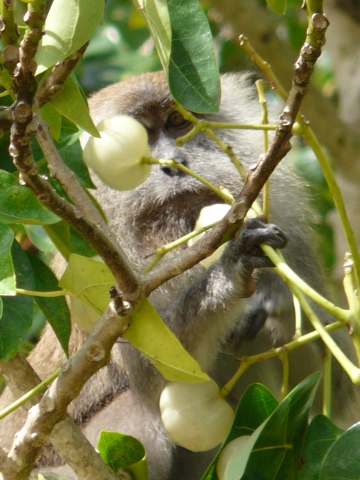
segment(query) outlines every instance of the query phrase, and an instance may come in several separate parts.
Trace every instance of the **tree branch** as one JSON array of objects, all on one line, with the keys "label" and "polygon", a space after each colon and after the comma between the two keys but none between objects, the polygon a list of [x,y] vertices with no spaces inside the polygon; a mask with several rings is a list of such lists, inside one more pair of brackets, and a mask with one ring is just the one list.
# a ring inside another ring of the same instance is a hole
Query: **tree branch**
[{"label": "tree branch", "polygon": [[[93,478],[100,478],[106,480],[115,480],[118,478],[104,463],[78,427],[67,415],[64,420],[56,425],[50,436],[50,440],[56,450],[63,459],[74,471],[80,479]],[[37,386],[41,381],[35,372],[24,357],[19,354],[6,363],[0,363],[0,372],[12,394],[17,398],[23,395]],[[12,480],[13,475],[17,475],[13,468],[13,462],[7,459],[6,453],[0,450],[0,459],[5,480]],[[30,399],[26,406],[28,409],[37,404],[42,399],[39,393]],[[72,454],[76,450],[76,455]]]},{"label": "tree branch", "polygon": [[[22,429],[18,432],[2,469],[5,480],[21,480],[30,474],[34,462],[40,450],[50,435],[55,425],[67,418],[66,413],[68,404],[77,397],[83,386],[91,376],[108,362],[111,350],[118,337],[122,335],[127,328],[128,324],[127,318],[116,316],[112,309],[108,309],[100,321],[96,324],[84,345],[76,355],[67,362],[59,376],[37,404],[31,408],[26,422]],[[72,422],[65,421],[55,432],[54,445],[59,448],[74,469],[87,469],[76,460],[69,458],[67,453],[63,451],[63,447],[71,441],[71,436],[76,435],[76,441],[80,440],[87,458],[93,458],[94,450]],[[100,478],[114,480],[109,473],[105,476]],[[60,437],[65,434],[64,442]],[[90,478],[98,478],[100,476],[96,475]],[[79,478],[89,478],[85,476]]]},{"label": "tree branch", "polygon": [[60,93],[63,87],[65,81],[69,75],[76,67],[83,56],[88,46],[89,42],[88,42],[74,53],[54,66],[51,73],[39,87],[36,94],[36,98],[40,107],[47,103]]}]

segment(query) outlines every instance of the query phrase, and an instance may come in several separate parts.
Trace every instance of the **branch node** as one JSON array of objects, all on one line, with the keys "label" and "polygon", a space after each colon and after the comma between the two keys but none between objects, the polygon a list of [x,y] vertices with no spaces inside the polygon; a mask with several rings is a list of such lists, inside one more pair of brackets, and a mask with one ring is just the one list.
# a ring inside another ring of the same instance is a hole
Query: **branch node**
[{"label": "branch node", "polygon": [[86,353],[87,357],[91,360],[97,362],[103,360],[106,354],[105,349],[102,343],[98,341],[90,345]]}]

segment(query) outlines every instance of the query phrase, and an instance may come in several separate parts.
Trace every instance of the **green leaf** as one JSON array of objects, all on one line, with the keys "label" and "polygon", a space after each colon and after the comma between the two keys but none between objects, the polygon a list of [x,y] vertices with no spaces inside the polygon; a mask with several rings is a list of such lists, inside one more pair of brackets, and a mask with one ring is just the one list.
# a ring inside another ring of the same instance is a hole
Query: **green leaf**
[{"label": "green leaf", "polygon": [[278,402],[271,392],[264,386],[260,384],[252,384],[246,389],[241,398],[237,407],[234,422],[226,442],[227,443],[233,439],[241,435],[250,435],[271,415],[278,405]]},{"label": "green leaf", "polygon": [[169,67],[169,83],[170,89],[176,101],[189,110],[200,113],[212,113],[218,111],[220,99],[220,83],[219,72],[215,57],[212,35],[206,16],[197,0],[168,0],[168,6],[172,32],[171,55]]},{"label": "green leaf", "polygon": [[19,185],[16,177],[0,169],[0,221],[4,223],[30,223],[51,224],[59,221],[59,218],[43,206],[32,192],[27,187]]},{"label": "green leaf", "polygon": [[65,221],[61,221],[55,224],[44,226],[45,231],[56,248],[67,261],[71,253],[70,242],[70,227]]},{"label": "green leaf", "polygon": [[133,437],[116,432],[108,431],[102,431],[97,446],[97,448],[103,461],[116,473],[121,469],[129,470],[137,480],[147,480],[147,465],[145,449],[144,448],[140,441]]},{"label": "green leaf", "polygon": [[332,445],[324,459],[319,476],[318,475],[319,480],[358,480],[360,477],[360,464],[359,460],[360,454],[360,424],[356,424],[341,435],[339,439]]},{"label": "green leaf", "polygon": [[[224,468],[223,475],[224,475],[223,480],[240,480],[245,472],[248,461],[254,446],[263,430],[266,422],[264,422],[249,436],[243,436],[239,437],[231,442],[229,442],[236,445],[236,449],[230,453],[234,453],[227,459],[226,464],[223,468]],[[218,461],[224,463],[222,456],[226,452],[223,452],[220,456]],[[240,439],[241,445],[238,444]],[[227,448],[230,447],[229,443]]]},{"label": "green leaf", "polygon": [[[69,309],[66,302],[65,297],[55,297],[51,298],[39,297],[34,297],[37,304],[44,314],[55,333],[65,353],[68,354],[68,344],[71,331],[71,322]],[[28,253],[28,258],[33,269],[34,278],[36,291],[54,291],[59,290],[58,285],[58,280],[50,269],[41,261],[36,257]]]},{"label": "green leaf", "polygon": [[308,428],[301,456],[301,463],[302,465],[298,476],[299,480],[318,480],[321,465],[325,456],[330,448],[343,432],[344,431],[338,428],[326,417],[322,415],[316,415],[313,419]]},{"label": "green leaf", "polygon": [[308,377],[296,387],[290,393],[280,404],[274,411],[268,419],[256,443],[253,451],[249,459],[245,474],[247,480],[257,480],[260,478],[264,480],[279,480],[296,478],[299,467],[300,452],[308,420],[310,409],[313,403],[316,391],[320,378],[320,373],[314,373]]},{"label": "green leaf", "polygon": [[0,224],[0,295],[15,295],[16,281],[14,268],[12,260],[11,251],[12,243],[13,245],[14,235],[11,229],[7,226],[3,224]]},{"label": "green leaf", "polygon": [[145,20],[146,23],[155,42],[160,60],[164,70],[168,76],[168,69],[170,60],[171,46],[171,29],[169,13],[167,2],[160,0],[133,0],[134,5],[139,11]]},{"label": "green leaf", "polygon": [[24,225],[25,230],[28,237],[31,242],[37,249],[46,254],[50,253],[54,253],[55,248],[53,243],[50,239],[45,230],[43,226],[39,225]]},{"label": "green leaf", "polygon": [[78,137],[73,136],[73,137],[62,143],[57,145],[57,147],[65,164],[74,172],[83,186],[90,189],[95,188],[90,176],[88,169],[83,161],[82,151]]},{"label": "green leaf", "polygon": [[[0,321],[0,360],[6,361],[12,358],[17,352],[26,338],[28,332],[31,327],[33,318],[33,297],[21,295],[17,295],[13,297],[3,297],[3,315]],[[16,241],[14,241],[11,252],[16,273],[17,287],[30,290],[34,290],[34,279],[32,269],[26,255]]]},{"label": "green leaf", "polygon": [[105,311],[110,301],[110,296],[109,291],[111,287],[115,285],[115,280],[112,274],[104,262],[96,259],[84,257],[76,254],[71,254],[68,265],[64,273],[59,282],[60,287],[69,291],[80,300],[91,308],[100,315]]},{"label": "green leaf", "polygon": [[196,383],[197,382],[208,381],[209,377],[203,372],[198,364],[188,352],[184,348],[180,342],[165,324],[160,317],[155,309],[148,300],[144,300],[136,311],[132,316],[130,325],[124,336],[145,356],[148,358],[167,380],[172,381]]},{"label": "green leaf", "polygon": [[51,240],[58,250],[67,261],[72,253],[76,253],[76,254],[88,257],[93,257],[97,255],[97,252],[89,246],[85,240],[64,221],[62,221],[55,224],[46,226],[44,228]]},{"label": "green leaf", "polygon": [[[274,410],[277,401],[266,388],[260,385],[250,386],[244,394],[237,409],[235,420],[230,433],[224,445],[226,445],[238,435],[254,435],[249,441],[254,447],[248,459],[244,477],[241,473],[249,452],[235,452],[226,469],[226,480],[239,480],[243,479],[250,480],[290,480],[298,478],[300,452],[308,419],[309,412],[313,401],[320,378],[320,373],[315,373],[308,377],[296,387],[290,393]],[[218,480],[215,468],[216,463],[222,452],[219,452],[206,473],[202,480]],[[255,414],[251,413],[253,409],[252,398],[254,402]],[[270,416],[264,421],[262,420],[271,412]],[[258,437],[254,445],[253,441],[254,437]],[[245,418],[249,414],[249,419]]]},{"label": "green leaf", "polygon": [[69,258],[69,263],[64,273],[59,282],[60,287],[69,291],[73,294],[70,300],[70,309],[72,318],[82,328],[88,331],[92,328],[93,324],[98,320],[107,307],[110,301],[109,289],[115,284],[115,279],[105,263],[99,260],[85,257],[75,254],[71,254]]},{"label": "green leaf", "polygon": [[51,67],[56,63],[64,59],[76,51],[89,40],[98,24],[103,14],[105,2],[101,0],[54,0],[47,16],[44,29],[45,33],[40,42],[35,58],[38,65],[37,74]]},{"label": "green leaf", "polygon": [[[269,391],[266,387],[260,384],[252,384],[246,389],[241,398],[236,409],[234,421],[230,431],[223,445],[223,448],[219,451],[203,478],[205,480],[218,480],[216,472],[216,465],[222,450],[229,443],[239,437],[246,435],[254,435],[247,446],[249,448],[251,444],[251,449],[247,448],[246,455],[234,460],[234,466],[230,462],[229,469],[229,475],[237,471],[237,468],[244,463],[244,459],[248,458],[253,445],[258,437],[264,426],[265,420],[271,415],[278,405],[278,401]],[[240,475],[236,476],[239,480]],[[257,430],[261,425],[261,429]]]},{"label": "green leaf", "polygon": [[94,124],[90,116],[87,104],[79,89],[79,85],[75,80],[73,75],[70,75],[66,80],[60,93],[50,101],[51,106],[62,115],[75,124],[92,135],[99,137],[99,133]]},{"label": "green leaf", "polygon": [[59,140],[61,129],[61,115],[51,104],[51,102],[47,102],[40,110],[40,112],[43,119],[46,122],[50,129],[50,133],[53,139],[57,141]]},{"label": "green leaf", "polygon": [[[198,364],[184,348],[176,337],[164,323],[149,301],[145,300],[132,316],[130,326],[124,336],[144,355],[149,358],[158,370],[170,381],[176,381],[193,382],[206,381],[210,378],[203,372]],[[71,253],[68,266],[59,282],[60,287],[72,292],[70,310],[73,318],[84,329],[89,330],[93,324],[106,309],[110,301],[109,289],[115,284],[115,279],[105,264],[101,261],[80,256]],[[87,310],[84,306],[89,306],[92,310]]]},{"label": "green leaf", "polygon": [[272,11],[280,15],[281,15],[285,14],[286,10],[286,6],[287,2],[286,0],[266,0],[268,5]]}]

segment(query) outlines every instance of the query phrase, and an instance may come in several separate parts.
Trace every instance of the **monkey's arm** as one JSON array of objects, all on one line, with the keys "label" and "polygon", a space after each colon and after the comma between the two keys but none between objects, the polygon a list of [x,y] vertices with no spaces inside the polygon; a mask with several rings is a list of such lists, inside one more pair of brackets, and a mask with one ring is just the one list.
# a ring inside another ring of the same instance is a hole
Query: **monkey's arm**
[{"label": "monkey's arm", "polygon": [[253,269],[272,266],[270,260],[263,254],[259,245],[265,243],[275,248],[283,248],[286,244],[286,236],[279,228],[272,224],[268,224],[259,219],[252,219],[246,222],[242,231],[238,238],[232,240],[222,256],[203,276],[199,278],[179,296],[176,304],[172,303],[162,314],[169,325],[185,346],[200,362],[204,368],[208,368],[217,346],[224,340],[238,322],[246,303],[244,299],[252,295],[255,290],[255,283],[252,277]]}]

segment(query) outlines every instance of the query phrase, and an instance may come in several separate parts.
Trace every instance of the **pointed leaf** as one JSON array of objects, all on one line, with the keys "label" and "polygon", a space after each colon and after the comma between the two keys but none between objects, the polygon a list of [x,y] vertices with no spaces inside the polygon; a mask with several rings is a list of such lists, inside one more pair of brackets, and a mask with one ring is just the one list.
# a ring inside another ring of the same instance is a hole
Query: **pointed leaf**
[{"label": "pointed leaf", "polygon": [[15,295],[16,281],[14,268],[12,260],[11,251],[12,243],[13,245],[14,235],[11,229],[7,226],[3,224],[0,224],[0,295]]},{"label": "pointed leaf", "polygon": [[147,480],[147,465],[145,449],[139,440],[131,436],[122,434],[117,432],[107,431],[102,431],[97,446],[97,448],[103,461],[116,473],[118,473],[120,469],[125,469],[133,473],[136,480]]},{"label": "pointed leaf", "polygon": [[360,456],[360,424],[356,424],[341,435],[339,439],[332,445],[324,459],[319,476],[319,480],[358,480],[360,477],[360,464],[359,460]]},{"label": "pointed leaf", "polygon": [[73,75],[70,75],[66,80],[60,93],[56,97],[52,99],[50,103],[52,107],[69,120],[92,135],[99,137],[99,133],[94,124],[90,116],[87,104],[79,89],[79,85],[75,80]]},{"label": "pointed leaf", "polygon": [[[258,438],[258,434],[263,429],[265,420],[271,415],[278,405],[278,401],[266,387],[260,384],[252,384],[246,389],[241,398],[236,409],[234,421],[228,436],[224,443],[223,448],[218,453],[204,475],[203,480],[218,480],[216,469],[217,462],[224,447],[234,440],[243,436],[247,436],[255,434],[254,437]],[[250,454],[247,449],[246,455],[234,461],[234,465],[229,465],[229,475],[238,467],[237,460],[243,462],[245,458],[247,460]],[[258,433],[255,433],[260,426]]]},{"label": "pointed leaf", "polygon": [[106,309],[110,301],[109,289],[115,284],[115,279],[106,265],[102,261],[91,258],[84,257],[76,254],[71,254],[69,260],[68,266],[59,282],[59,286],[69,291],[82,302],[90,307],[100,316]]},{"label": "pointed leaf", "polygon": [[280,15],[281,15],[285,14],[286,10],[287,0],[266,0],[268,5],[272,11]]},{"label": "pointed leaf", "polygon": [[[149,301],[145,300],[132,316],[130,326],[124,336],[144,355],[151,360],[154,365],[168,380],[190,382],[208,381],[209,377],[203,372],[198,364],[184,348],[176,337],[164,323]],[[99,316],[104,312],[110,301],[109,289],[115,284],[115,280],[105,264],[100,261],[72,254],[69,259],[68,267],[59,282],[59,286],[71,292],[74,297],[89,307]],[[70,307],[72,317],[77,316],[77,323],[84,322],[80,325],[87,330],[98,317],[91,317],[91,313],[75,302]]]},{"label": "pointed leaf", "polygon": [[179,341],[162,320],[155,309],[148,300],[145,300],[132,316],[130,325],[124,336],[144,355],[149,359],[168,381],[197,382],[208,381],[209,377],[202,371],[199,365],[193,358],[184,348]]},{"label": "pointed leaf", "polygon": [[103,14],[105,2],[101,0],[54,0],[46,19],[44,29],[45,33],[40,42],[35,58],[38,65],[37,73],[40,73],[75,52],[89,40],[98,24]]},{"label": "pointed leaf", "polygon": [[134,4],[144,18],[146,23],[155,42],[160,60],[164,70],[168,75],[168,69],[170,60],[171,46],[171,27],[167,2],[163,0],[133,0]]},{"label": "pointed leaf", "polygon": [[220,99],[220,83],[219,72],[214,53],[213,39],[207,18],[198,1],[199,0],[168,0],[168,5],[172,34],[171,55],[169,67],[169,83],[170,89],[176,101],[189,110],[200,113],[212,113],[218,111]]},{"label": "pointed leaf", "polygon": [[299,480],[318,480],[321,465],[325,456],[328,452],[330,448],[343,432],[344,431],[338,428],[326,417],[322,415],[316,415],[313,419],[308,428],[301,456],[301,469],[299,473]]},{"label": "pointed leaf", "polygon": [[251,435],[274,411],[278,405],[278,402],[272,393],[264,386],[260,384],[251,384],[245,391],[242,396],[236,409],[235,418],[232,428],[226,441],[226,443],[241,435]]},{"label": "pointed leaf", "polygon": [[[70,313],[66,302],[65,297],[55,297],[51,298],[39,297],[34,297],[37,304],[44,314],[46,318],[52,327],[65,353],[68,354],[68,344],[71,330]],[[33,269],[35,285],[35,290],[40,291],[54,291],[59,290],[58,285],[58,280],[50,269],[36,257],[28,253],[28,258]]]},{"label": "pointed leaf", "polygon": [[[17,352],[26,338],[28,332],[31,327],[33,318],[33,296],[17,295],[14,297],[3,297],[3,315],[0,321],[0,360],[6,361],[12,358]],[[14,241],[11,252],[16,273],[17,287],[25,289],[34,290],[34,281],[32,269],[26,255],[16,241]]]},{"label": "pointed leaf", "polygon": [[268,419],[251,455],[245,473],[247,480],[264,479],[279,480],[296,478],[296,473],[299,468],[300,449],[302,445],[305,430],[307,425],[309,412],[312,405],[320,378],[320,374],[316,373],[309,376],[296,387],[292,391],[280,404],[274,411]]},{"label": "pointed leaf", "polygon": [[[240,480],[244,473],[250,456],[254,446],[265,426],[265,421],[249,436],[241,436],[229,443],[227,445],[220,455],[218,460],[217,471],[220,476],[220,470],[222,480]],[[225,454],[228,458],[224,459]]]},{"label": "pointed leaf", "polygon": [[51,102],[47,102],[42,108],[41,106],[40,112],[43,119],[49,127],[52,138],[57,141],[59,140],[61,129],[61,115],[51,104]]},{"label": "pointed leaf", "polygon": [[60,219],[41,204],[31,190],[24,186],[20,186],[16,177],[0,169],[0,221],[4,223],[32,223],[49,224],[58,222]]}]

